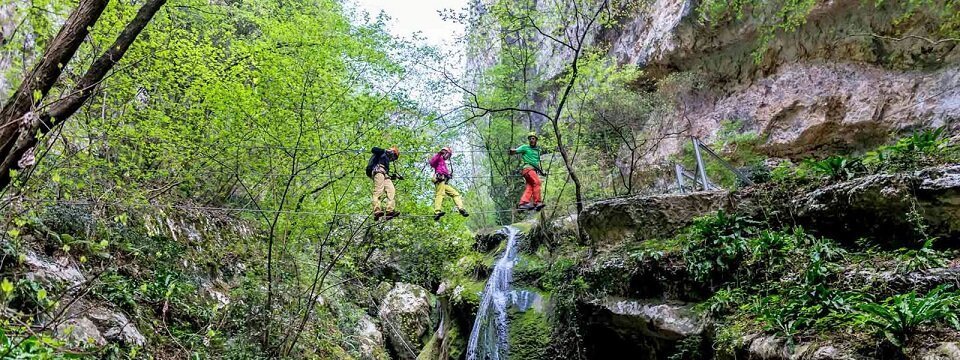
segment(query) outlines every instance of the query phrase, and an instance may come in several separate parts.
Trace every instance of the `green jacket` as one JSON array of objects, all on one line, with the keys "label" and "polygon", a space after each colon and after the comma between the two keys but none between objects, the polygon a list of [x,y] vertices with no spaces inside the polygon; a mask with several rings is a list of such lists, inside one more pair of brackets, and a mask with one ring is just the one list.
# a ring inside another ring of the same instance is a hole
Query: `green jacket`
[{"label": "green jacket", "polygon": [[519,146],[515,151],[516,153],[521,155],[524,168],[540,168],[540,157],[543,151],[541,147],[538,146],[534,147],[524,144],[526,145]]}]

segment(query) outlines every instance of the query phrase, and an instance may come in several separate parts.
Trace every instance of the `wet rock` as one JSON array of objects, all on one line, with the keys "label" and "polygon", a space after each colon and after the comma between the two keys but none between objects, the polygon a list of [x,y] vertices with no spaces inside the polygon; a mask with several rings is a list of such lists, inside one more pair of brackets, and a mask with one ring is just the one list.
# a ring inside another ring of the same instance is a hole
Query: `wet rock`
[{"label": "wet rock", "polygon": [[474,250],[480,252],[485,253],[496,249],[503,241],[507,239],[507,235],[498,229],[494,231],[484,231],[476,235],[475,238]]},{"label": "wet rock", "polygon": [[647,336],[669,340],[677,340],[691,336],[700,334],[703,327],[698,317],[689,305],[682,305],[648,302],[627,299],[609,298],[595,302],[600,308],[609,312],[614,327],[637,329]]},{"label": "wet rock", "polygon": [[628,242],[638,242],[650,239],[671,237],[698,217],[722,209],[729,209],[731,205],[726,192],[701,192],[689,194],[674,194],[611,199],[595,203],[585,208],[579,219],[579,224],[587,233],[591,241],[599,248],[611,247]]},{"label": "wet rock", "polygon": [[380,307],[378,314],[385,331],[387,332],[390,346],[400,359],[411,360],[416,358],[426,341],[430,331],[433,327],[431,320],[431,306],[429,292],[425,289],[418,286],[404,283],[397,283],[386,295]]}]

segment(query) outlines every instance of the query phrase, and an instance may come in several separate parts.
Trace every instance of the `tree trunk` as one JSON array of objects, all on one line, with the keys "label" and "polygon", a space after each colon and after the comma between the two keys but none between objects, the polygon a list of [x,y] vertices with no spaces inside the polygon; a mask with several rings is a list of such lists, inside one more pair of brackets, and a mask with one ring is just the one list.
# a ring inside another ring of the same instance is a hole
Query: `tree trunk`
[{"label": "tree trunk", "polygon": [[[40,103],[58,79],[62,71],[88,33],[87,29],[94,25],[108,2],[107,0],[82,0],[79,6],[69,18],[29,77],[24,82],[4,109],[0,117],[8,127],[0,131],[0,142],[3,146],[0,150],[0,191],[11,182],[10,171],[22,168],[19,162],[28,151],[32,151],[38,141],[38,134],[45,134],[74,114],[91,95],[98,84],[121,58],[166,0],[149,0],[138,12],[134,19],[127,25],[109,49],[98,57],[78,82],[76,87],[65,97],[56,101],[38,115],[33,112],[32,108]],[[33,94],[39,91],[40,95],[36,100]]]},{"label": "tree trunk", "polygon": [[16,168],[19,157],[14,158],[13,154],[19,138],[34,135],[29,133],[30,124],[36,122],[36,117],[32,110],[39,105],[57,81],[62,72],[88,34],[88,30],[96,23],[108,3],[108,0],[81,0],[77,7],[67,19],[63,26],[50,43],[43,55],[0,112],[0,165],[0,190],[6,187],[10,180],[10,170]]}]

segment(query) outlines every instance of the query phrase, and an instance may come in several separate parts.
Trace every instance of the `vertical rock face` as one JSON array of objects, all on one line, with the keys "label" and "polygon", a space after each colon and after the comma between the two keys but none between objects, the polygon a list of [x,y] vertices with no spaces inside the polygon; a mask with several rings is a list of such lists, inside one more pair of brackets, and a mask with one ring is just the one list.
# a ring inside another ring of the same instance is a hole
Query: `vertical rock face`
[{"label": "vertical rock face", "polygon": [[[943,126],[955,131],[960,129],[960,48],[955,41],[937,41],[936,24],[921,14],[907,22],[897,21],[903,14],[902,2],[891,2],[879,7],[857,0],[842,0],[818,2],[807,17],[806,23],[791,31],[780,31],[761,52],[760,61],[755,56],[764,26],[758,19],[747,17],[741,20],[706,24],[701,20],[700,2],[685,0],[651,0],[643,3],[620,19],[619,24],[590,33],[586,39],[608,51],[607,57],[617,63],[636,65],[643,69],[648,81],[655,84],[675,74],[692,74],[699,84],[688,89],[670,89],[672,97],[678,99],[677,109],[656,125],[662,133],[682,133],[709,139],[715,136],[725,121],[737,121],[741,130],[759,133],[762,144],[760,150],[770,156],[798,158],[841,150],[858,150],[888,140],[893,133]],[[571,60],[572,53],[550,45],[548,40],[541,38],[534,70],[543,79],[556,79]],[[682,138],[667,138],[646,157],[647,162],[655,163],[680,151],[684,143]],[[532,95],[538,110],[551,107],[556,97],[556,88],[545,88]],[[562,33],[568,29],[551,29],[553,33]],[[473,65],[494,64],[488,60]]]},{"label": "vertical rock face", "polygon": [[398,283],[387,294],[382,303],[379,310],[379,315],[384,331],[388,334],[389,344],[398,358],[408,360],[416,359],[424,345],[433,325],[431,321],[431,305],[429,292],[424,288],[414,285],[403,283]]}]

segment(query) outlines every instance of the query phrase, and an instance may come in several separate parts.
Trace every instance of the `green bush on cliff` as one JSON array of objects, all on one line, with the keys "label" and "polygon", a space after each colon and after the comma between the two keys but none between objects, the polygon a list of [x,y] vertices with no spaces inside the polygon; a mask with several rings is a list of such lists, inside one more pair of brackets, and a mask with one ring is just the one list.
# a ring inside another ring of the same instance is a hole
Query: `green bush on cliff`
[{"label": "green bush on cliff", "polygon": [[939,128],[922,130],[901,138],[895,144],[882,146],[866,154],[863,161],[875,173],[890,171],[909,171],[937,165],[956,162],[960,160],[957,147],[950,144],[945,128]]},{"label": "green bush on cliff", "polygon": [[735,268],[742,261],[748,250],[748,237],[756,233],[756,223],[738,214],[720,211],[712,215],[701,217],[695,220],[684,235],[683,256],[688,270],[694,279],[700,281],[706,281],[716,274],[726,272]]},{"label": "green bush on cliff", "polygon": [[948,286],[942,285],[922,296],[913,291],[891,297],[880,303],[869,302],[860,304],[858,308],[862,312],[861,319],[866,326],[884,335],[887,340],[899,347],[903,347],[908,339],[917,327],[926,324],[940,322],[947,322],[960,331],[960,319],[957,314],[960,309],[960,292],[954,291],[947,291]]}]

